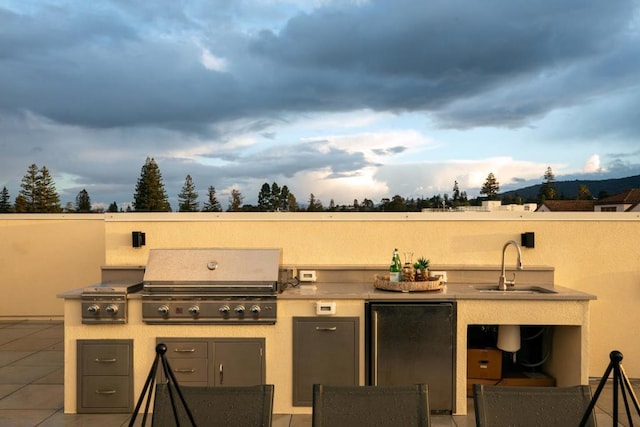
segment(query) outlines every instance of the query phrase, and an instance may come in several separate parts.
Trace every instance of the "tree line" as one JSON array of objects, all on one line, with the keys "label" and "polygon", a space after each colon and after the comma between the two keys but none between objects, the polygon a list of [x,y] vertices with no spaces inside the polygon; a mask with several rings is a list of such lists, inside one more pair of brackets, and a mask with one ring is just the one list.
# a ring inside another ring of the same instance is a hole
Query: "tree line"
[{"label": "tree line", "polygon": [[[305,206],[301,206],[287,185],[280,186],[277,182],[263,184],[259,191],[256,205],[245,204],[243,194],[237,189],[231,189],[226,212],[321,212],[325,211],[336,212],[418,212],[424,209],[452,209],[463,206],[480,206],[483,200],[501,200],[499,192],[500,185],[492,171],[487,177],[480,190],[481,197],[469,199],[466,192],[460,190],[458,182],[454,181],[451,196],[438,194],[428,198],[405,198],[397,194],[391,198],[384,198],[378,203],[366,198],[359,202],[356,198],[351,205],[337,205],[332,198],[327,207],[311,193]],[[68,202],[63,209],[52,177],[48,169],[31,164],[21,182],[19,193],[12,205],[6,185],[0,194],[0,213],[59,213],[63,212],[92,213],[103,213],[104,209],[93,209],[90,197],[85,188],[76,195],[75,203]],[[123,209],[118,207],[115,201],[108,206],[107,212],[172,212],[159,167],[153,158],[147,157],[136,184],[132,204]],[[216,189],[211,184],[207,189],[206,198],[201,208],[198,192],[191,176],[187,175],[178,197],[178,212],[222,212],[223,208],[217,197]],[[549,166],[544,175],[537,202],[559,198],[554,183],[556,178]],[[585,185],[579,189],[578,199],[586,199],[593,198]],[[502,198],[502,202],[521,204],[532,200],[524,200],[516,195],[513,199]]]}]

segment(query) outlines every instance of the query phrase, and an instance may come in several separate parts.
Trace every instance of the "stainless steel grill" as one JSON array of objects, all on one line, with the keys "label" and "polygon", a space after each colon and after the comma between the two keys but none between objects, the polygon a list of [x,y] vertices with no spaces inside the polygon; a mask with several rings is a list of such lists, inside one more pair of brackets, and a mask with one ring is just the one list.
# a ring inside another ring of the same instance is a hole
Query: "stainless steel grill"
[{"label": "stainless steel grill", "polygon": [[276,295],[280,255],[280,249],[234,249],[208,248],[204,249],[151,249],[143,280],[142,305],[143,322],[155,324],[177,324],[182,323],[275,324],[277,317]]}]

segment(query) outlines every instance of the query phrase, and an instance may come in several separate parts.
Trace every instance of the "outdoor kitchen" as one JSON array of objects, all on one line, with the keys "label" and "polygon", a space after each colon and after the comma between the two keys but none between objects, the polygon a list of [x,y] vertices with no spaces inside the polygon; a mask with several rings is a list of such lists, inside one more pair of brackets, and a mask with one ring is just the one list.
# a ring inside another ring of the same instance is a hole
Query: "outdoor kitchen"
[{"label": "outdoor kitchen", "polygon": [[[470,325],[507,323],[554,325],[554,357],[546,367],[558,385],[580,384],[588,379],[586,350],[589,302],[593,296],[569,289],[554,286],[554,267],[532,266],[519,274],[519,284],[536,283],[552,288],[552,293],[531,295],[516,294],[506,299],[484,294],[464,283],[471,277],[491,283],[499,274],[499,268],[449,267],[448,284],[436,292],[390,292],[374,288],[371,277],[386,270],[386,266],[294,266],[282,264],[283,250],[276,248],[150,248],[145,268],[105,268],[103,274],[109,279],[95,285],[63,293],[65,326],[65,413],[130,412],[138,398],[155,356],[156,345],[164,342],[170,350],[167,355],[182,385],[275,384],[274,413],[311,413],[308,384],[318,380],[309,376],[308,367],[340,360],[339,381],[356,384],[369,383],[365,302],[407,304],[445,302],[456,309],[451,334],[450,378],[447,387],[452,396],[441,410],[445,413],[465,414],[467,410],[467,330]],[[300,283],[293,277],[312,270],[314,282]],[[110,374],[116,359],[128,361],[118,374]],[[330,334],[347,330],[337,342]],[[310,331],[318,337],[309,335],[304,322],[312,322]]]}]

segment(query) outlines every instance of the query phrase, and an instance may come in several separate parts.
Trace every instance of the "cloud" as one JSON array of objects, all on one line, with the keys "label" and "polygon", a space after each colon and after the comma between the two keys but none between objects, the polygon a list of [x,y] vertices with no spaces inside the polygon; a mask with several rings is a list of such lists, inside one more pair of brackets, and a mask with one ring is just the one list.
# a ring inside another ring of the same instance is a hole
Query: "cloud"
[{"label": "cloud", "polygon": [[[150,125],[175,128],[189,124],[205,126],[236,118],[299,111],[344,111],[367,108],[380,111],[433,111],[445,126],[466,127],[493,125],[518,126],[560,104],[593,94],[597,89],[574,77],[599,72],[601,81],[620,69],[593,59],[630,55],[619,47],[628,35],[627,27],[634,8],[633,0],[604,4],[599,1],[584,2],[576,9],[568,1],[526,5],[506,1],[472,2],[389,0],[359,3],[321,3],[316,9],[291,16],[281,27],[248,34],[232,20],[248,14],[245,3],[219,2],[208,11],[200,1],[181,9],[167,1],[160,7],[105,2],[106,7],[99,8],[73,3],[55,8],[40,8],[30,15],[5,9],[0,16],[4,38],[0,84],[3,95],[0,107],[8,109],[23,108],[63,123],[94,127]],[[558,89],[572,96],[558,96]],[[636,64],[626,72],[638,72]],[[515,89],[505,89],[508,81]]]},{"label": "cloud", "polygon": [[590,156],[585,163],[582,172],[587,173],[601,172],[602,170],[600,162],[600,158],[599,155],[595,154],[591,156]]},{"label": "cloud", "polygon": [[[242,188],[249,203],[263,182],[278,181],[303,195],[313,192],[324,198],[389,197],[388,193],[425,195],[450,191],[456,178],[467,190],[478,187],[492,170],[504,185],[539,178],[550,161],[564,172],[632,173],[638,170],[637,138],[640,133],[640,62],[637,0],[612,2],[563,0],[547,2],[444,0],[337,0],[262,2],[240,0],[129,2],[103,0],[99,2],[62,2],[5,1],[0,9],[0,185],[7,183],[14,195],[29,164],[46,165],[55,175],[64,200],[75,200],[75,192],[85,187],[100,201],[129,201],[146,156],[158,159],[169,195],[174,201],[186,174],[191,174],[202,195],[209,184],[221,189]],[[598,153],[602,166],[594,158],[581,165],[574,152]],[[461,134],[478,130],[486,131],[475,141]]]}]

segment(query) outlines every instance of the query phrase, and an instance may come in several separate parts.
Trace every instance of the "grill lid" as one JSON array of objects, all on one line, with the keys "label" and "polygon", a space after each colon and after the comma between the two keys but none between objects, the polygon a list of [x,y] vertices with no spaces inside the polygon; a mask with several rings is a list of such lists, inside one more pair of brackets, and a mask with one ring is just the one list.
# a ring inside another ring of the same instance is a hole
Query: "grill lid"
[{"label": "grill lid", "polygon": [[239,249],[217,248],[197,248],[193,249],[150,249],[149,255],[143,279],[145,290],[150,291],[162,288],[167,291],[178,292],[183,291],[212,290],[223,291],[221,290],[269,291],[274,292],[277,284],[280,255],[280,249]]}]

